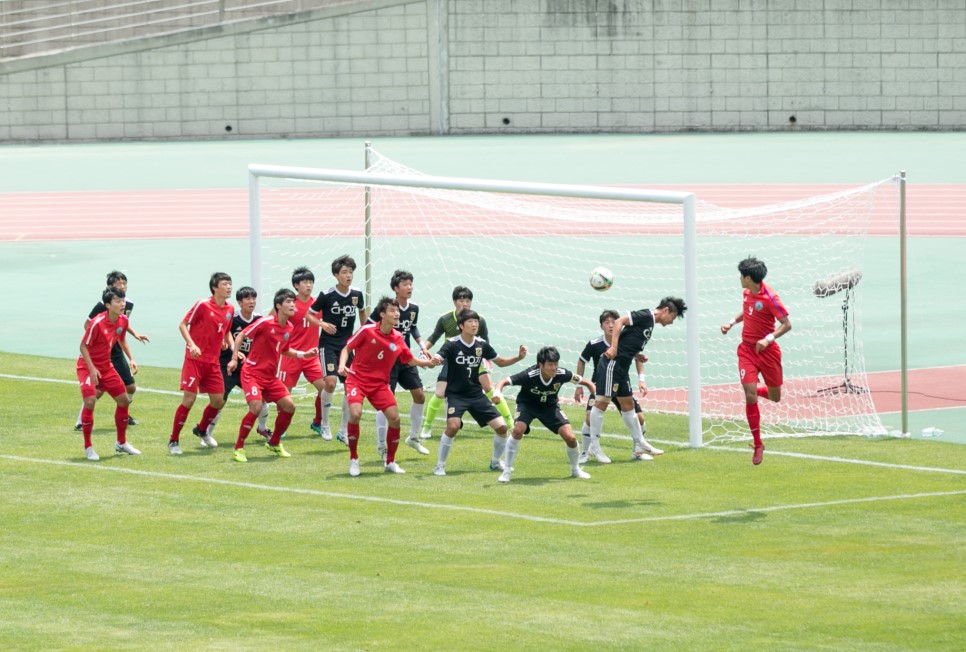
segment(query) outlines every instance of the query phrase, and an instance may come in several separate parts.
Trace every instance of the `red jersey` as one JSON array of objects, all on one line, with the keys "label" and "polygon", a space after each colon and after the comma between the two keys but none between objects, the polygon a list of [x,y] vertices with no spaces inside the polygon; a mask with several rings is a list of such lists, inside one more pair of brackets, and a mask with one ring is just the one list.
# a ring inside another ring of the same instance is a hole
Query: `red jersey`
[{"label": "red jersey", "polygon": [[278,315],[259,318],[243,330],[243,334],[250,340],[250,349],[243,363],[248,368],[249,372],[261,378],[273,378],[277,375],[281,353],[291,348],[291,340],[293,329],[292,320],[288,320],[284,326],[278,322]]},{"label": "red jersey", "polygon": [[[101,370],[112,368],[111,357],[111,350],[115,343],[124,338],[128,325],[128,317],[123,314],[119,315],[117,322],[111,322],[108,313],[104,312],[93,318],[87,328],[82,341],[87,346],[90,357],[96,369]],[[85,364],[82,355],[78,357],[81,364]]]},{"label": "red jersey", "polygon": [[233,306],[227,302],[222,306],[218,306],[213,297],[197,301],[188,312],[183,320],[187,327],[192,340],[200,349],[202,354],[197,358],[191,358],[190,351],[186,348],[185,358],[205,362],[218,363],[222,349],[222,343],[225,339],[225,334],[230,331],[231,323],[234,312]]},{"label": "red jersey", "polygon": [[388,335],[382,332],[378,323],[368,323],[351,336],[345,345],[347,349],[356,353],[348,372],[362,385],[371,386],[389,383],[390,373],[397,359],[403,364],[407,364],[413,357],[400,332],[393,328]]},{"label": "red jersey", "polygon": [[309,322],[305,317],[316,298],[311,297],[305,302],[300,301],[296,296],[295,304],[296,308],[295,314],[289,320],[294,329],[292,333],[290,347],[296,350],[307,350],[317,346],[319,338],[319,327]]},{"label": "red jersey", "polygon": [[762,281],[758,294],[752,294],[750,290],[745,289],[743,295],[742,341],[747,344],[754,345],[767,335],[774,332],[776,320],[787,317],[789,313],[776,294]]}]

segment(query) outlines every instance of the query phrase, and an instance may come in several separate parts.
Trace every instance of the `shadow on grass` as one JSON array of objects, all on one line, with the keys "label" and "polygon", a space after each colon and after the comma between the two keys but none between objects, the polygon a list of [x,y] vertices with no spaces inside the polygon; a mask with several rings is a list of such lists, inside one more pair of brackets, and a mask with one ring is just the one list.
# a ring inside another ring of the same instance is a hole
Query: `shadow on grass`
[{"label": "shadow on grass", "polygon": [[745,512],[720,516],[711,520],[712,523],[723,524],[746,524],[756,522],[766,518],[767,516],[765,513],[753,511],[745,511]]}]

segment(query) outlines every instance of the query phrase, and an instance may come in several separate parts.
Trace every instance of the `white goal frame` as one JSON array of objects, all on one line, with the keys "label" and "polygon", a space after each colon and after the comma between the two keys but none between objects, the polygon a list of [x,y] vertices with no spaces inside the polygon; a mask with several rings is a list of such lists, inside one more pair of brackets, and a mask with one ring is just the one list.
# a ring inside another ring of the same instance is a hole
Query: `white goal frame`
[{"label": "white goal frame", "polygon": [[[262,291],[260,177],[304,180],[368,186],[377,185],[546,196],[672,204],[682,206],[684,258],[685,296],[688,307],[686,326],[686,355],[688,390],[689,443],[692,448],[699,448],[704,444],[701,414],[701,371],[699,347],[699,324],[700,308],[697,272],[696,201],[694,193],[606,187],[602,186],[539,183],[432,176],[387,175],[344,170],[252,164],[248,166],[249,176],[250,248],[252,281],[256,290]],[[366,236],[366,258],[370,260],[371,246]],[[366,289],[368,294],[371,287],[367,265]]]}]

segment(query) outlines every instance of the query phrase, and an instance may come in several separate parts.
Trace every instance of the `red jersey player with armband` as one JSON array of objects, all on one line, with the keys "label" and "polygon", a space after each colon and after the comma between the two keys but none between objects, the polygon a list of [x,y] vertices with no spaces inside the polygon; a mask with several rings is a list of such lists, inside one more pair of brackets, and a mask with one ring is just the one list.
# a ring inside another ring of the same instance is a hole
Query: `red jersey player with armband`
[{"label": "red jersey player with armband", "polygon": [[[735,324],[742,322],[742,340],[737,349],[740,382],[744,392],[746,404],[746,413],[753,440],[753,464],[758,465],[762,462],[764,446],[760,434],[760,413],[758,403],[759,396],[775,402],[780,401],[783,376],[781,350],[776,340],[792,329],[787,310],[780,299],[764,281],[767,271],[766,264],[752,256],[741,261],[738,266],[743,294],[743,311],[730,322],[721,326],[721,334],[727,334]],[[758,385],[759,373],[764,381],[763,387]]]},{"label": "red jersey player with armband", "polygon": [[133,360],[125,338],[125,333],[128,329],[128,317],[124,314],[125,304],[125,292],[121,289],[109,287],[102,293],[102,302],[107,309],[89,321],[80,345],[80,355],[77,361],[76,370],[83,401],[81,428],[83,433],[86,459],[93,461],[100,460],[92,445],[93,414],[98,392],[106,392],[116,401],[115,422],[117,433],[116,451],[138,456],[139,451],[126,441],[126,431],[128,424],[128,408],[130,400],[124,383],[111,361],[111,351],[116,342],[131,362],[132,371],[136,371],[137,367]]},{"label": "red jersey player with armband", "polygon": [[[339,376],[346,376],[345,389],[349,411],[347,427],[347,438],[350,451],[349,475],[356,478],[360,473],[357,449],[363,400],[367,399],[374,408],[384,413],[388,423],[386,445],[385,472],[399,474],[406,473],[395,461],[394,457],[399,443],[400,433],[400,417],[394,394],[389,385],[389,378],[396,362],[413,367],[432,367],[442,363],[441,357],[433,355],[428,359],[414,358],[401,333],[395,328],[399,320],[400,312],[398,300],[383,296],[377,304],[373,314],[381,316],[379,322],[368,323],[351,336],[340,353],[338,370]],[[347,366],[350,353],[354,353],[352,367]]]}]

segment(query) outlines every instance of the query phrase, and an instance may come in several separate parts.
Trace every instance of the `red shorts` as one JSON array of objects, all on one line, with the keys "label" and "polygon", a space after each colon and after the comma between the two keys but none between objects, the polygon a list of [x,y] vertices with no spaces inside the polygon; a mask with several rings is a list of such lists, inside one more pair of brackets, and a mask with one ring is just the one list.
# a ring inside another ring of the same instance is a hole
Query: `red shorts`
[{"label": "red shorts", "polygon": [[780,387],[783,383],[783,373],[781,359],[781,349],[775,341],[759,353],[755,349],[755,345],[749,345],[742,342],[737,348],[740,384],[757,384],[759,373],[767,387]]},{"label": "red shorts", "polygon": [[297,385],[300,375],[304,375],[306,379],[309,383],[313,383],[322,378],[323,378],[322,367],[318,356],[314,356],[306,358],[292,358],[284,355],[281,359],[279,377],[289,390]]},{"label": "red shorts", "polygon": [[126,388],[122,380],[117,372],[112,365],[108,365],[106,369],[101,372],[100,380],[96,386],[92,382],[87,365],[82,361],[78,361],[76,368],[76,372],[80,385],[80,390],[83,398],[92,397],[96,396],[98,391],[102,391],[108,393],[112,398],[126,393]]},{"label": "red shorts", "polygon": [[384,411],[390,407],[394,407],[397,405],[393,391],[389,388],[388,384],[381,384],[377,386],[367,386],[359,384],[353,375],[349,374],[346,379],[345,384],[345,390],[348,404],[362,404],[364,399],[368,399],[373,408],[380,411]]},{"label": "red shorts", "polygon": [[224,380],[219,362],[208,362],[192,359],[186,359],[183,363],[180,385],[180,389],[185,392],[215,394],[224,395]]},{"label": "red shorts", "polygon": [[282,398],[289,396],[290,392],[281,381],[276,377],[264,378],[251,373],[250,368],[246,365],[242,370],[240,377],[241,383],[241,387],[245,395],[246,402],[250,402],[258,400],[265,402],[276,402]]}]

